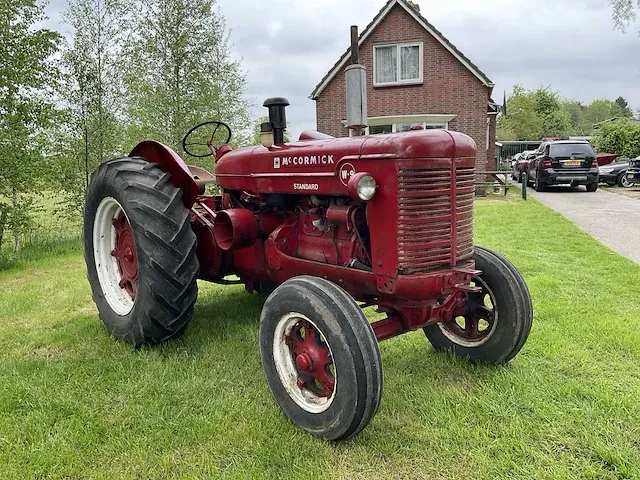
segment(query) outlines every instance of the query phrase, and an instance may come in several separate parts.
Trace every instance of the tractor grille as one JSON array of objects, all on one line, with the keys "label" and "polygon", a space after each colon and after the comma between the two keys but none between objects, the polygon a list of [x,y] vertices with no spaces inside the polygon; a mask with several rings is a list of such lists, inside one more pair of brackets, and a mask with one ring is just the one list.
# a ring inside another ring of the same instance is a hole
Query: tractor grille
[{"label": "tractor grille", "polygon": [[[456,172],[456,189],[455,198],[452,197],[451,182],[451,169],[444,168],[398,169],[398,266],[401,274],[425,271],[469,259],[473,254],[473,209],[475,170],[473,167],[457,167]],[[453,218],[454,209],[456,220],[454,225]]]}]

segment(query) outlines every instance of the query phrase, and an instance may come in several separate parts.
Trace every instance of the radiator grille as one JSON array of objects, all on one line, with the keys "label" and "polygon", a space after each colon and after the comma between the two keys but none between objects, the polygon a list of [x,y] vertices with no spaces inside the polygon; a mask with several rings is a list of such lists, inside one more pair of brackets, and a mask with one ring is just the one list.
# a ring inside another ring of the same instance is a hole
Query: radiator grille
[{"label": "radiator grille", "polygon": [[[455,249],[455,263],[469,259],[473,254],[473,208],[475,171],[474,167],[457,167],[456,172],[456,185],[455,204],[452,198],[451,183],[451,170],[446,168],[398,169],[398,265],[401,273],[409,273],[429,270],[454,263],[453,249]],[[456,222],[453,226],[452,215],[454,207],[456,212]]]}]

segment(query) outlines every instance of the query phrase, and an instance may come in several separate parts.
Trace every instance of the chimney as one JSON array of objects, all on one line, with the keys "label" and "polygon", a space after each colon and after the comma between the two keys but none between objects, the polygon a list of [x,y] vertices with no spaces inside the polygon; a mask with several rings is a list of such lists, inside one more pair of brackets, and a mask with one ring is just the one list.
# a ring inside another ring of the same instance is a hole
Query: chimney
[{"label": "chimney", "polygon": [[408,5],[410,6],[418,12],[420,12],[420,6],[416,3],[410,0],[407,0]]}]

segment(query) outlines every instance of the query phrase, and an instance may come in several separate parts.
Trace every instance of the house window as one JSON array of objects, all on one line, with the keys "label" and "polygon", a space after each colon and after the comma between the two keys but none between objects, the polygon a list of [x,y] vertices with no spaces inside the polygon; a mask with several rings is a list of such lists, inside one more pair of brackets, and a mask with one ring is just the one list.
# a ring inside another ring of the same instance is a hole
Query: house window
[{"label": "house window", "polygon": [[423,79],[423,43],[412,43],[410,44],[380,45],[374,46],[374,86],[382,86],[404,84],[411,84],[422,83]]},{"label": "house window", "polygon": [[367,133],[372,134],[388,134],[393,132],[393,127],[392,123],[387,125],[377,125],[368,127],[369,132]]},{"label": "house window", "polygon": [[365,134],[369,135],[405,132],[410,131],[412,127],[421,127],[424,129],[448,129],[448,123],[439,123],[417,122],[413,123],[398,123],[375,125],[368,126],[365,130]]}]

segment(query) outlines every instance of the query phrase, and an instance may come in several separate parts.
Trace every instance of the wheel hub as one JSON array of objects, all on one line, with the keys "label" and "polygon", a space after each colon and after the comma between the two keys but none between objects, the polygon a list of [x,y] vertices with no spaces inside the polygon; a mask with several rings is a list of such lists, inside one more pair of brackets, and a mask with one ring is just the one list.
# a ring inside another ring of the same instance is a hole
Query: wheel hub
[{"label": "wheel hub", "polygon": [[298,368],[298,369],[304,372],[309,372],[312,370],[313,364],[311,359],[307,354],[303,353],[299,354],[296,358],[296,364]]},{"label": "wheel hub", "polygon": [[129,222],[123,211],[118,217],[113,219],[112,224],[115,230],[115,247],[110,254],[116,259],[119,271],[121,277],[119,283],[120,288],[124,289],[131,298],[135,299],[137,289],[138,277],[138,271],[137,258],[133,233]]},{"label": "wheel hub", "polygon": [[442,322],[441,326],[443,333],[454,341],[467,346],[476,346],[485,342],[493,333],[497,317],[496,303],[493,293],[486,284],[480,278],[474,278],[474,285],[483,289],[479,292],[468,292],[466,295],[465,306],[460,313],[449,321]]},{"label": "wheel hub", "polygon": [[285,344],[288,346],[296,367],[298,377],[297,382],[298,387],[307,390],[320,397],[328,398],[332,396],[335,385],[335,376],[331,370],[333,360],[328,346],[322,338],[320,333],[310,321],[299,320],[285,337]]}]

